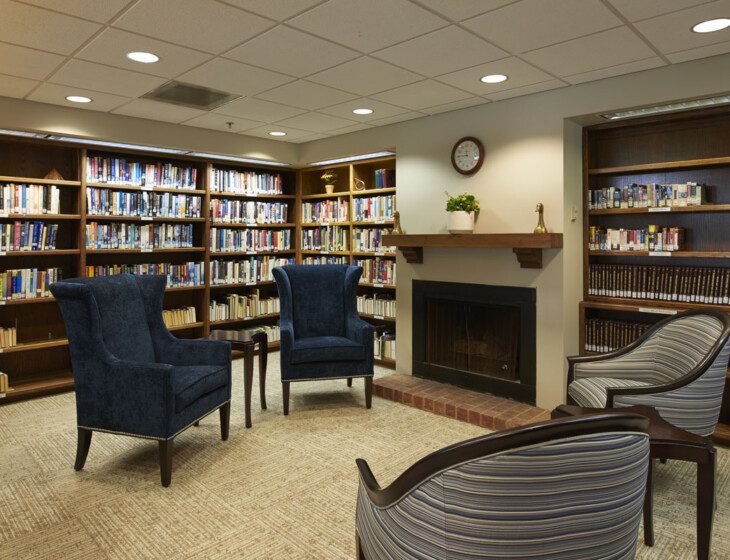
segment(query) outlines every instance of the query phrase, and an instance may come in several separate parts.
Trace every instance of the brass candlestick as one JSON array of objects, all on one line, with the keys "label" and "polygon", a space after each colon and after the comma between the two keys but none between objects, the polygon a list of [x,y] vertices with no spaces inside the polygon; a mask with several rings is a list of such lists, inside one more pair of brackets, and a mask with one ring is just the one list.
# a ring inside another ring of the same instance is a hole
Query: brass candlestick
[{"label": "brass candlestick", "polygon": [[535,211],[539,213],[539,218],[538,223],[534,230],[535,234],[547,233],[547,229],[544,222],[543,211],[544,213],[544,207],[542,203],[538,203]]},{"label": "brass candlestick", "polygon": [[393,234],[403,234],[406,233],[402,230],[400,222],[400,216],[399,211],[395,211],[394,214],[394,223],[392,231]]}]

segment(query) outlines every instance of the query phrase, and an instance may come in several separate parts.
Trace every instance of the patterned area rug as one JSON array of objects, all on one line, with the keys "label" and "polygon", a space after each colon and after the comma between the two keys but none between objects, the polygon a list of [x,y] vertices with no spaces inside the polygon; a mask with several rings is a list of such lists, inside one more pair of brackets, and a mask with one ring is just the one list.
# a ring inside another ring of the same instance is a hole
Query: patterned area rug
[{"label": "patterned area rug", "polygon": [[[381,484],[386,484],[423,455],[441,447],[485,432],[479,427],[375,397],[370,412],[364,408],[363,382],[357,379],[349,390],[344,380],[292,384],[291,416],[282,415],[277,353],[269,359],[268,410],[261,412],[254,383],[253,428],[243,428],[242,361],[235,362],[231,436],[228,442],[221,442],[217,414],[203,420],[199,428],[191,428],[176,438],[172,485],[167,489],[160,487],[156,442],[95,433],[84,472],[73,471],[76,440],[74,395],[66,394],[0,407],[0,559],[163,559],[247,559],[336,560],[353,558],[354,513],[357,484],[356,457],[367,459]],[[695,472],[691,465],[673,462],[656,466],[655,507],[656,546],[639,548],[638,559],[695,559]],[[713,542],[713,558],[730,558],[730,451],[718,450],[718,501]]]}]

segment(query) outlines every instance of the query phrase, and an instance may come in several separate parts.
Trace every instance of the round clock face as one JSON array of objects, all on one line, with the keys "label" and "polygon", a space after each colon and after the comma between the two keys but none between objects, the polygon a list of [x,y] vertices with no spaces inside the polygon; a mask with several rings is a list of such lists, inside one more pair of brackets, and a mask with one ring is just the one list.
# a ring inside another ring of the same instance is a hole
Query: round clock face
[{"label": "round clock face", "polygon": [[484,155],[484,149],[482,144],[477,138],[471,137],[465,137],[458,141],[454,146],[452,153],[452,163],[455,169],[461,174],[469,175],[477,172],[483,163]]}]

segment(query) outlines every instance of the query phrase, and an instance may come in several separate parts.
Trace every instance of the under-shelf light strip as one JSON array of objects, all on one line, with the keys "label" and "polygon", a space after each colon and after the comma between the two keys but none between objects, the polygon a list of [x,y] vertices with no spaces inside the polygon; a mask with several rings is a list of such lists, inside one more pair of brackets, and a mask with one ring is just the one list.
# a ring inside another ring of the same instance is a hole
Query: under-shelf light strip
[{"label": "under-shelf light strip", "polygon": [[327,160],[310,163],[309,166],[320,166],[336,164],[375,158],[382,157],[387,157],[394,156],[396,153],[389,151],[383,151],[372,153]]},{"label": "under-shelf light strip", "polygon": [[697,99],[674,103],[649,107],[645,107],[629,110],[602,114],[601,116],[608,120],[616,120],[664,113],[712,106],[726,104],[730,103],[730,94],[707,98]]}]

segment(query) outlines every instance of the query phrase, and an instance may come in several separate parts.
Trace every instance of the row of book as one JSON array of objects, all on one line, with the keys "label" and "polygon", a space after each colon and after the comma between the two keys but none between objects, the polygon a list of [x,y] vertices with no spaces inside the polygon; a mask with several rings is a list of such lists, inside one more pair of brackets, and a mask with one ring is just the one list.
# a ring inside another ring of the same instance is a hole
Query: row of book
[{"label": "row of book", "polygon": [[9,379],[7,374],[0,372],[0,398],[5,397],[7,393],[10,389],[9,384]]},{"label": "row of book", "polygon": [[186,262],[184,263],[151,263],[86,266],[85,273],[87,277],[108,276],[125,273],[143,275],[166,275],[166,287],[191,287],[205,285],[204,274],[205,267],[203,262]]},{"label": "row of book", "polygon": [[87,212],[91,215],[138,216],[175,217],[181,218],[192,217],[201,217],[202,207],[202,198],[198,196],[165,192],[164,193],[154,192],[116,191],[111,189],[87,187]]},{"label": "row of book", "polygon": [[612,320],[593,318],[586,319],[585,330],[585,350],[591,352],[609,352],[623,347],[634,341],[651,328],[652,324],[648,323],[631,322]]},{"label": "row of book", "polygon": [[253,196],[261,194],[283,194],[283,180],[280,174],[263,173],[252,171],[242,171],[218,169],[213,169],[211,189],[216,192],[226,192]]},{"label": "row of book", "polygon": [[0,224],[0,251],[29,251],[52,250],[56,248],[58,225],[40,221],[35,221],[31,222],[27,221],[14,221],[16,222]]},{"label": "row of book", "polygon": [[86,226],[86,249],[131,249],[150,250],[164,248],[188,248],[193,247],[193,224],[154,224],[120,223],[113,222],[109,223],[90,222]]},{"label": "row of book", "polygon": [[640,251],[665,252],[677,251],[683,248],[685,233],[684,228],[676,227],[650,225],[646,228],[626,229],[605,228],[600,226],[589,226],[589,250]]},{"label": "row of book", "polygon": [[23,214],[60,214],[60,192],[58,187],[53,185],[39,185],[27,184],[7,183],[0,186],[1,193],[0,200],[0,214],[8,214],[12,213]]},{"label": "row of book", "polygon": [[330,199],[317,202],[303,202],[301,208],[301,223],[324,223],[345,222],[349,220],[349,202],[345,199],[337,198],[339,199]]},{"label": "row of book", "polygon": [[357,312],[378,317],[382,317],[395,318],[396,314],[396,301],[393,294],[387,293],[386,294],[370,296],[363,295],[357,296]]},{"label": "row of book", "polygon": [[266,256],[252,256],[246,259],[228,260],[211,260],[210,265],[211,285],[224,284],[249,284],[273,280],[272,270],[276,267],[294,264],[294,258],[281,258]]},{"label": "row of book", "polygon": [[353,239],[353,251],[358,252],[365,252],[386,253],[395,254],[395,247],[383,245],[382,236],[392,233],[392,229],[380,228],[354,228],[352,237]]},{"label": "row of book", "polygon": [[330,227],[319,227],[303,229],[301,233],[302,250],[309,251],[347,251],[348,247],[349,229],[341,226],[334,226]]},{"label": "row of book", "polygon": [[32,268],[18,269],[12,269],[0,273],[0,300],[30,299],[38,297],[46,297],[50,296],[49,286],[62,278],[62,269],[58,267],[43,269]]},{"label": "row of book", "polygon": [[385,188],[395,188],[396,184],[395,179],[395,169],[377,169],[374,173],[374,186],[376,189]]},{"label": "row of book", "polygon": [[382,359],[387,359],[396,360],[396,338],[395,333],[385,331],[381,335],[376,334],[374,338],[374,357]]},{"label": "row of book", "polygon": [[704,204],[706,196],[706,187],[695,182],[689,182],[678,184],[661,184],[651,183],[647,185],[639,185],[635,183],[621,187],[598,188],[589,190],[589,210],[596,209],[619,208],[646,208],[696,206]]},{"label": "row of book", "polygon": [[210,217],[212,222],[224,222],[258,224],[267,224],[286,223],[288,220],[288,203],[219,199],[212,199],[210,202]]},{"label": "row of book", "polygon": [[590,264],[588,295],[636,299],[657,300],[726,305],[730,302],[730,268],[678,266]]},{"label": "row of book", "polygon": [[396,285],[396,264],[394,260],[390,259],[385,259],[376,258],[372,259],[354,259],[353,266],[362,266],[363,272],[360,282],[363,283],[389,285]]},{"label": "row of book", "polygon": [[373,197],[358,197],[353,200],[353,221],[369,221],[392,220],[395,212],[395,195],[382,195]]},{"label": "row of book", "polygon": [[337,264],[348,264],[350,259],[346,256],[316,255],[318,256],[309,256],[303,257],[301,262],[305,265],[314,265]]},{"label": "row of book", "polygon": [[257,326],[255,330],[263,330],[267,335],[267,339],[269,343],[273,342],[280,341],[280,328],[278,324],[272,325],[261,325]]},{"label": "row of book", "polygon": [[212,300],[210,304],[210,321],[218,321],[236,319],[248,319],[280,312],[280,305],[279,298],[261,298],[258,290],[248,294],[230,294],[226,296],[225,300],[221,301]]},{"label": "row of book", "polygon": [[6,348],[13,347],[17,345],[17,327],[0,327],[0,348]]},{"label": "row of book", "polygon": [[164,325],[169,328],[195,323],[197,321],[196,316],[196,309],[193,305],[176,309],[167,309],[162,312]]},{"label": "row of book", "polygon": [[211,252],[239,252],[272,251],[287,251],[291,249],[291,230],[246,229],[210,227],[210,242]]},{"label": "row of book", "polygon": [[103,183],[119,185],[192,189],[196,189],[198,170],[193,166],[182,166],[165,162],[148,163],[129,160],[125,158],[98,156],[89,156],[87,163],[87,181],[94,183]]}]

